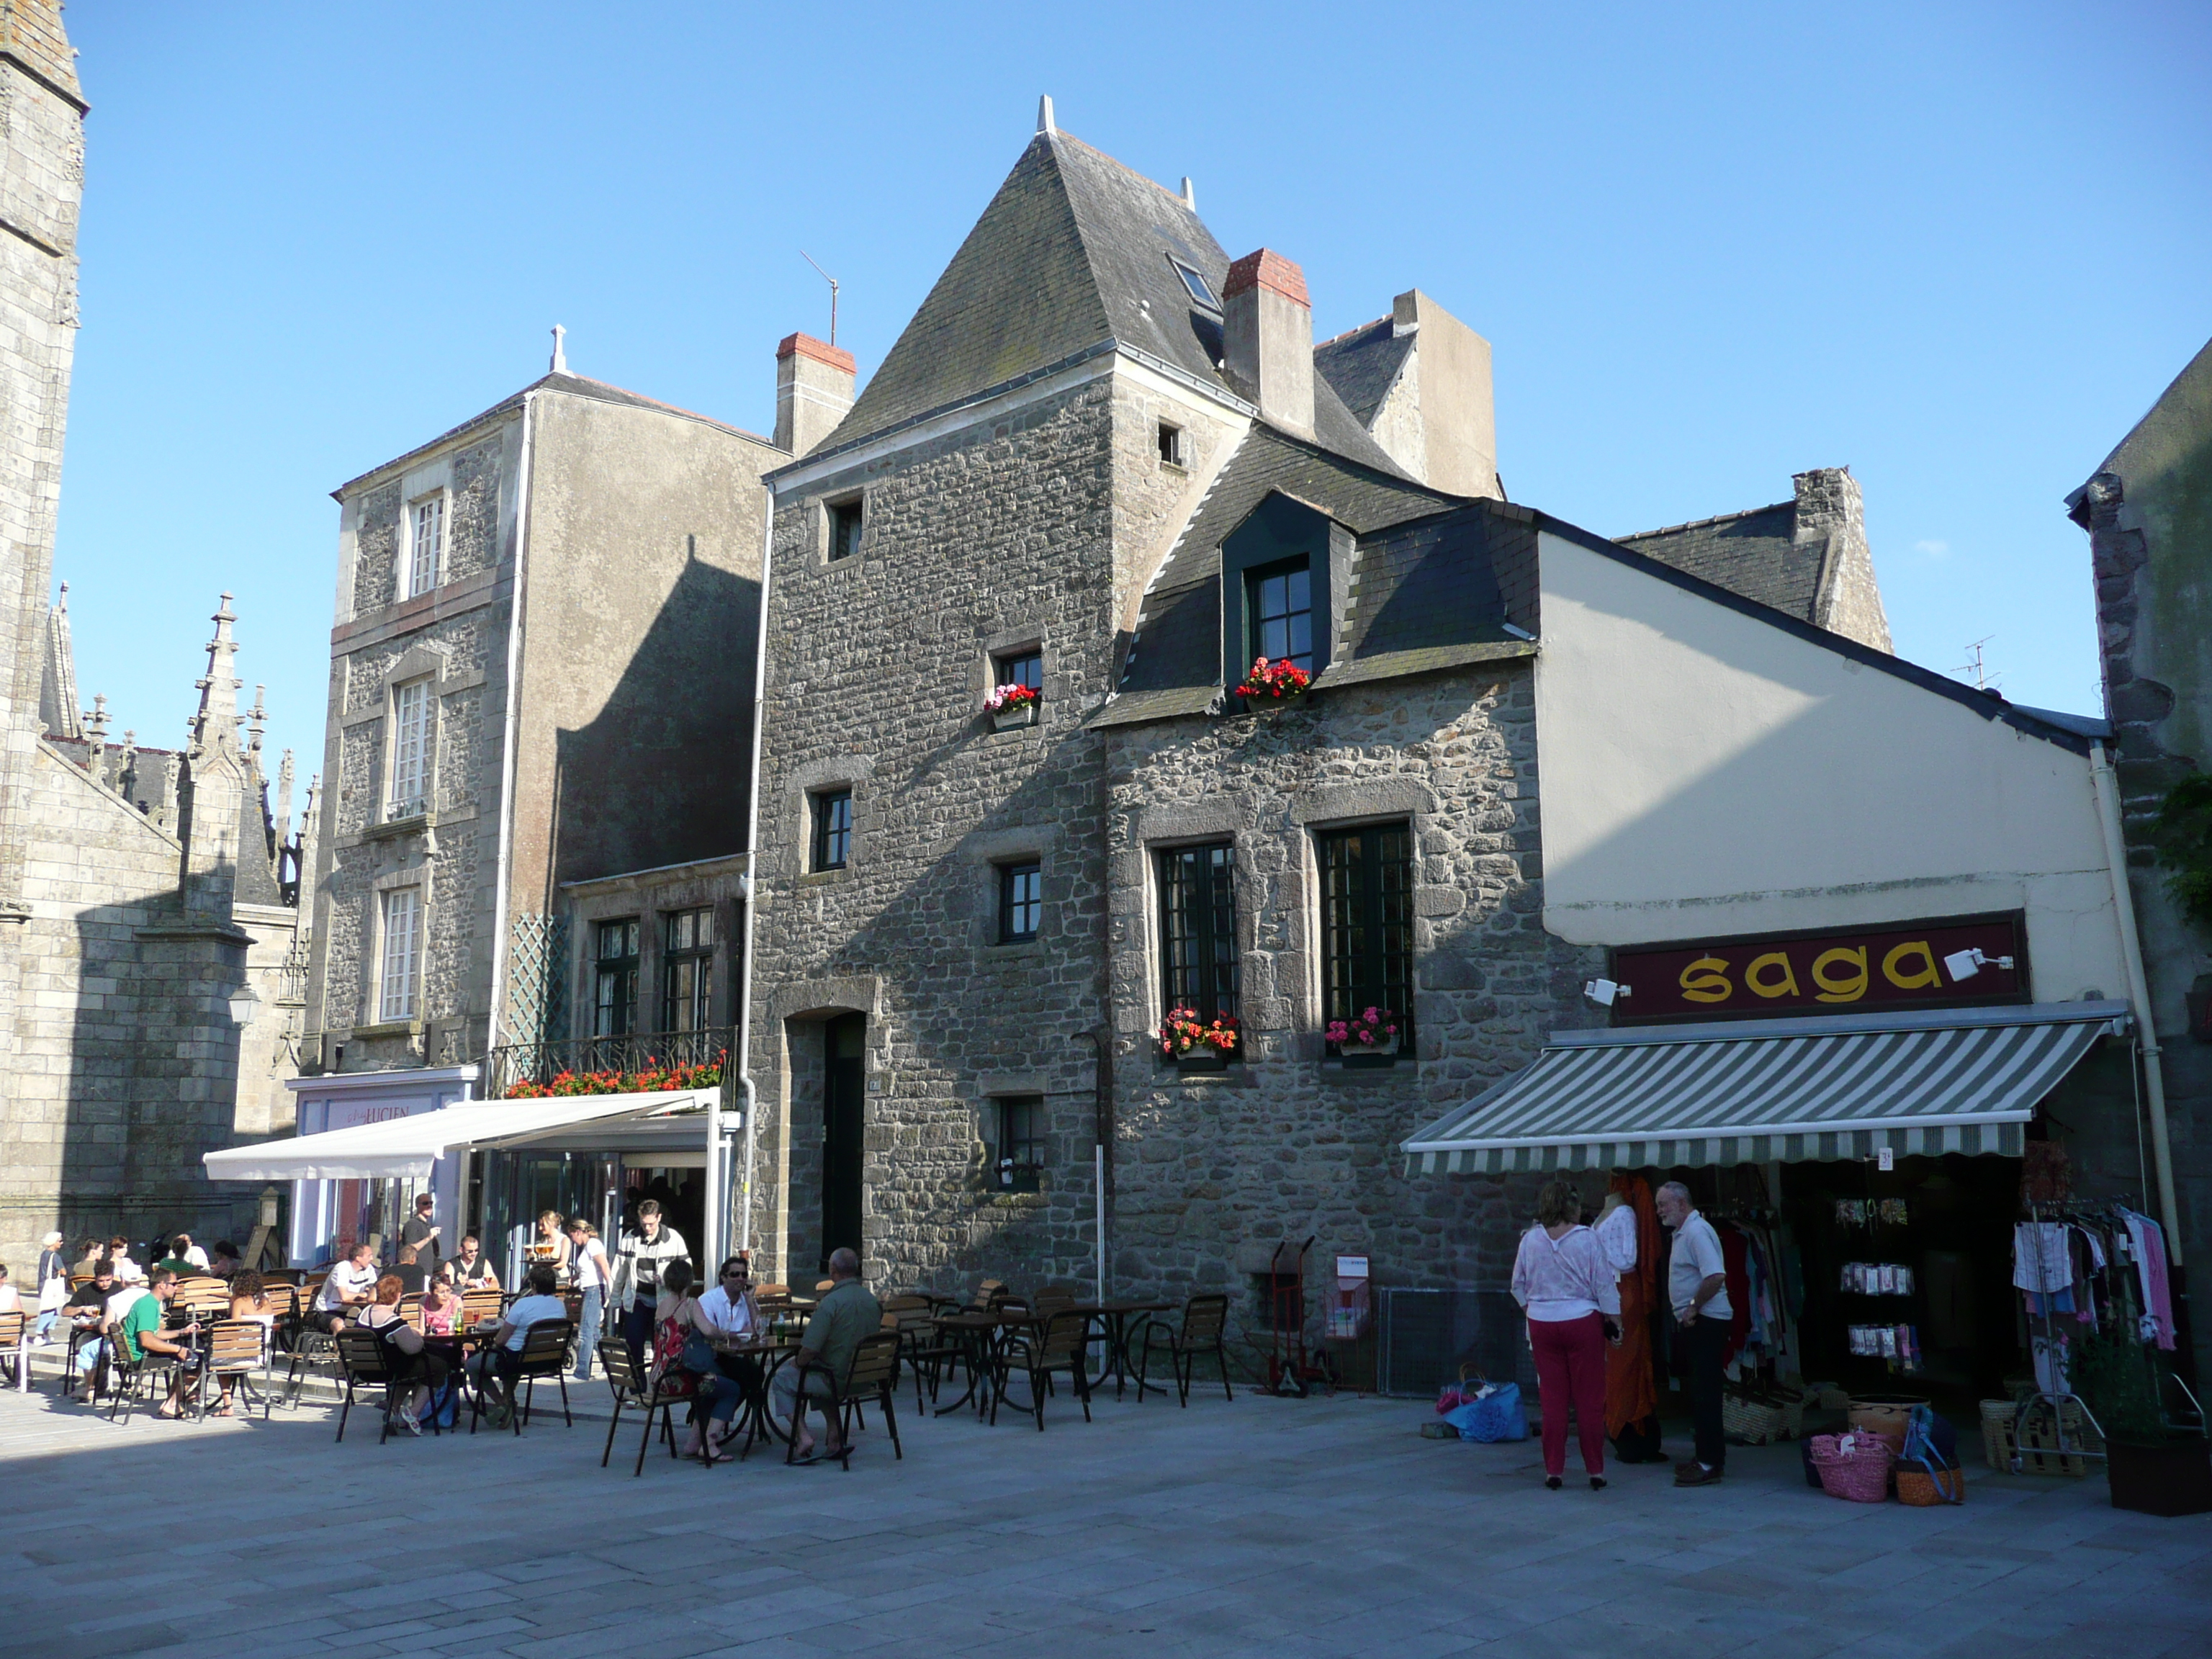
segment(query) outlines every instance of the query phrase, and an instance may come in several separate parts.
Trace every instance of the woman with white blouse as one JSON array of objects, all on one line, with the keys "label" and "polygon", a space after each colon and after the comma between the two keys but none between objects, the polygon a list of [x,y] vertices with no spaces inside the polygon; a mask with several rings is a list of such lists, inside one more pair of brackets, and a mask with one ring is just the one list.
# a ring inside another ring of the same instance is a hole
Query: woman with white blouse
[{"label": "woman with white blouse", "polygon": [[1604,1342],[1620,1342],[1618,1277],[1596,1235],[1580,1224],[1581,1201],[1573,1185],[1554,1177],[1538,1195],[1538,1220],[1522,1240],[1511,1278],[1511,1291],[1526,1313],[1540,1386],[1542,1446],[1547,1489],[1563,1486],[1569,1411],[1574,1413],[1582,1455],[1592,1491],[1603,1489],[1606,1398]]}]

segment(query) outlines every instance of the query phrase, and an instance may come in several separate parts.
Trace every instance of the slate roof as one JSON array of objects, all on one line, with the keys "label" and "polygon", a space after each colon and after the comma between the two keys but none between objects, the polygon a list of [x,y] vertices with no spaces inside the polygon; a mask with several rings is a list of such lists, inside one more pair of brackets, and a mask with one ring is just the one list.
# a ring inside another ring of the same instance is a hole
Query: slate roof
[{"label": "slate roof", "polygon": [[1613,538],[1617,544],[1808,623],[1814,621],[1829,548],[1826,536],[1797,540],[1795,500],[1656,531]]},{"label": "slate roof", "polygon": [[1416,343],[1414,334],[1395,335],[1393,318],[1387,317],[1352,330],[1316,346],[1315,367],[1362,424],[1370,424]]},{"label": "slate roof", "polygon": [[[833,434],[807,459],[813,459],[1114,343],[1140,352],[1210,388],[1237,395],[1216,367],[1222,355],[1220,311],[1194,302],[1174,266],[1177,260],[1196,270],[1218,300],[1231,259],[1180,196],[1062,131],[1035,137]],[[1316,377],[1316,434],[1324,446],[1394,475],[1400,470],[1324,381]]]}]

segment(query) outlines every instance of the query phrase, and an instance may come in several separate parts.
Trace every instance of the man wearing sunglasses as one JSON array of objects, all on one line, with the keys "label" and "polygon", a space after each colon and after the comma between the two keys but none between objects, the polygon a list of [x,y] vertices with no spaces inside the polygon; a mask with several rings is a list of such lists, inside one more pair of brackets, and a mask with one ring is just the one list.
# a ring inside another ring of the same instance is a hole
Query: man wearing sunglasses
[{"label": "man wearing sunglasses", "polygon": [[[699,1317],[726,1339],[739,1340],[756,1337],[765,1325],[751,1287],[748,1258],[738,1254],[723,1262],[716,1285],[700,1297]],[[727,1436],[740,1402],[758,1397],[765,1380],[759,1363],[750,1356],[722,1353],[717,1355],[717,1369],[726,1381],[718,1389],[711,1414],[717,1426],[710,1437],[709,1457],[721,1437]]]}]

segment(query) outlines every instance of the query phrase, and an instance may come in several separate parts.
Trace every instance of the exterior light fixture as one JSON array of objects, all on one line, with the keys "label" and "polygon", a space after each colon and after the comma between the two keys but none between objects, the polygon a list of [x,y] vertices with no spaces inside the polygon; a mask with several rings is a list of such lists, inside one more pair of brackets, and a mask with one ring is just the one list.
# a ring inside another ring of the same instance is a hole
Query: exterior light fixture
[{"label": "exterior light fixture", "polygon": [[1629,996],[1632,987],[1601,977],[1585,982],[1583,990],[1585,997],[1601,1006],[1612,1007],[1618,999]]},{"label": "exterior light fixture", "polygon": [[2007,971],[2014,969],[2014,959],[2008,956],[1991,957],[1978,948],[1968,948],[1948,955],[1942,960],[1954,983],[1973,977],[1984,967],[1992,967]]},{"label": "exterior light fixture", "polygon": [[228,1010],[234,1022],[242,1027],[249,1023],[260,1001],[249,980],[243,983],[228,1000]]}]

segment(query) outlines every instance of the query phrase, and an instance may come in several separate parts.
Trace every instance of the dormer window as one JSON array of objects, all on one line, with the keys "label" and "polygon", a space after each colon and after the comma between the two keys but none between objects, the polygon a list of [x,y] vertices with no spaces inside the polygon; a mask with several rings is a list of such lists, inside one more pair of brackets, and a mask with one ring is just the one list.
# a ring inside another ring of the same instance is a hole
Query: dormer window
[{"label": "dormer window", "polygon": [[1205,279],[1194,268],[1170,257],[1169,261],[1194,302],[1210,310],[1219,311],[1221,307]]}]

